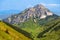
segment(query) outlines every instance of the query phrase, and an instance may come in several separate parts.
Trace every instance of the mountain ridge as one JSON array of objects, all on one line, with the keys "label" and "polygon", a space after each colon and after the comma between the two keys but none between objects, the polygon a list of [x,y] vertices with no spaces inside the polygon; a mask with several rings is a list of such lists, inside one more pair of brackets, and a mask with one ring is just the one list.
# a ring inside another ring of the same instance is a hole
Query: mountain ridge
[{"label": "mountain ridge", "polygon": [[55,15],[55,17],[59,17],[58,16],[54,14],[49,10],[42,5],[43,4],[40,4],[36,5],[33,7],[26,9],[20,13],[12,16],[4,20],[7,21],[5,22],[11,23],[11,24],[24,22],[31,18],[33,18],[33,19],[35,23],[37,18],[38,20],[47,18],[47,16],[51,16]]}]

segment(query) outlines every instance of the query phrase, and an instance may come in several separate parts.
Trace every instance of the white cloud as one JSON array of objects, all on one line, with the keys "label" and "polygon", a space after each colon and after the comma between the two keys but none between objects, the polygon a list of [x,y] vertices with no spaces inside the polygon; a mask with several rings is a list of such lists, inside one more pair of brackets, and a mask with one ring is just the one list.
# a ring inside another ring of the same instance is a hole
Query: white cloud
[{"label": "white cloud", "polygon": [[60,4],[48,4],[48,6],[55,6],[53,7],[58,6],[60,5]]},{"label": "white cloud", "polygon": [[40,3],[41,4],[45,6],[52,6],[53,7],[60,6],[60,4],[52,4]]}]

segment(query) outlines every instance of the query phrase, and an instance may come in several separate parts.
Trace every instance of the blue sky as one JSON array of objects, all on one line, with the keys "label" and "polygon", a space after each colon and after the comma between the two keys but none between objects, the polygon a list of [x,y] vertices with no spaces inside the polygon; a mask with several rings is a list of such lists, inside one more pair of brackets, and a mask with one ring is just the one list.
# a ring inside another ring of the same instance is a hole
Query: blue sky
[{"label": "blue sky", "polygon": [[[0,0],[0,18],[1,18],[8,17],[6,15],[10,16],[9,15],[9,13],[1,13],[9,10],[11,11],[12,10],[17,10],[16,14],[17,13],[20,12],[27,8],[31,7],[38,4],[42,4],[52,11],[53,12],[58,15],[60,15],[60,0]],[[11,12],[11,14],[12,14],[12,13]],[[5,17],[3,17],[3,16],[4,16]]]}]

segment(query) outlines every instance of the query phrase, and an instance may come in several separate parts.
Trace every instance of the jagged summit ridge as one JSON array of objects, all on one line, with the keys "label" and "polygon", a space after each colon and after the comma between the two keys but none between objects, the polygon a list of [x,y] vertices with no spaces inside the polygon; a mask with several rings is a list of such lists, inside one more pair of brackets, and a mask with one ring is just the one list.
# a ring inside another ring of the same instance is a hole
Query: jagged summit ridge
[{"label": "jagged summit ridge", "polygon": [[29,16],[33,16],[36,17],[37,16],[41,18],[39,19],[46,18],[48,16],[50,16],[54,14],[51,12],[41,4],[39,4],[31,8],[27,11],[27,13]]},{"label": "jagged summit ridge", "polygon": [[38,4],[33,7],[35,8],[44,8],[46,7],[41,4]]}]

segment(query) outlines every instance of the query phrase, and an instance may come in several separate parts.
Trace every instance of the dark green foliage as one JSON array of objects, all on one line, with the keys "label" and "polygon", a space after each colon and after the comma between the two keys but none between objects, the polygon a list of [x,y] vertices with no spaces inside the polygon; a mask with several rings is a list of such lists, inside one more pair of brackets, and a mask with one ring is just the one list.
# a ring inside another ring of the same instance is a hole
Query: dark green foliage
[{"label": "dark green foliage", "polygon": [[[57,25],[59,22],[60,24],[60,21],[56,22],[58,23],[55,23],[45,30],[43,32],[39,33],[40,34],[36,37],[40,38],[41,37],[47,32]],[[59,24],[59,26],[60,26],[60,25]],[[59,28],[59,27],[58,26],[58,28]],[[56,28],[54,28],[54,29],[55,29]]]},{"label": "dark green foliage", "polygon": [[0,21],[1,23],[1,19]]},{"label": "dark green foliage", "polygon": [[56,31],[60,29],[60,25],[55,28],[53,29]]},{"label": "dark green foliage", "polygon": [[45,25],[45,24],[50,22],[56,19],[58,19],[58,16],[56,15],[52,15],[54,16],[49,16],[44,19],[37,20],[39,21],[37,22],[41,25]]},{"label": "dark green foliage", "polygon": [[60,28],[60,23],[51,31],[55,31],[53,30],[58,31]]}]

